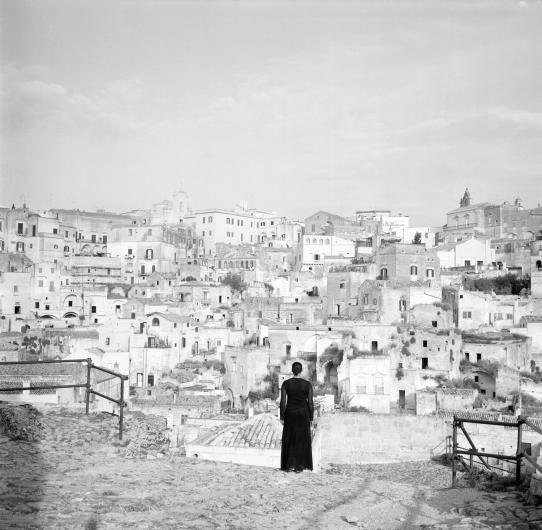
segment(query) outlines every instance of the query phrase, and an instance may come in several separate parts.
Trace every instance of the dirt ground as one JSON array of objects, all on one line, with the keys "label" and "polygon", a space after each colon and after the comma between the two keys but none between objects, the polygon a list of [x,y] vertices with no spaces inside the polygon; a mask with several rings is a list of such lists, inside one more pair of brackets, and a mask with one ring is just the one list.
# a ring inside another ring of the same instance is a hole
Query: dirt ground
[{"label": "dirt ground", "polygon": [[512,488],[507,491],[491,492],[465,487],[450,490],[450,469],[432,462],[361,466],[333,466],[319,473],[284,473],[279,470],[189,459],[177,454],[125,458],[126,446],[117,441],[117,418],[105,415],[77,415],[60,412],[48,412],[42,419],[46,431],[41,442],[12,441],[0,434],[0,529],[7,529],[195,529],[308,529],[491,528],[524,529],[542,528],[542,509],[522,503],[523,496]]}]

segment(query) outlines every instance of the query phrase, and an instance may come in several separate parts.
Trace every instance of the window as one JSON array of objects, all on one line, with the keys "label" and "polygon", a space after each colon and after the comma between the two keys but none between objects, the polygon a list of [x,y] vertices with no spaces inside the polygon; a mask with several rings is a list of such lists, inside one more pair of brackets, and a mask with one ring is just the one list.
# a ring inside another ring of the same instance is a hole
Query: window
[{"label": "window", "polygon": [[40,304],[39,302],[35,302],[35,308],[38,309],[39,309],[40,305]]},{"label": "window", "polygon": [[426,277],[431,278],[433,278],[435,274],[434,271],[434,269],[426,269]]},{"label": "window", "polygon": [[102,243],[106,244],[107,242],[107,235],[103,235],[102,238]]},{"label": "window", "polygon": [[73,302],[74,301],[70,300],[68,302],[68,307],[72,307],[73,306]]},{"label": "window", "polygon": [[24,227],[23,223],[17,223],[17,233],[18,235],[22,235],[24,231]]},{"label": "window", "polygon": [[341,283],[340,281],[339,288],[341,289],[345,289],[345,283],[343,280]]},{"label": "window", "polygon": [[108,346],[110,345],[110,339],[108,336],[105,340],[105,345]]},{"label": "window", "polygon": [[14,309],[14,314],[21,314],[21,308],[19,304],[15,304]]},{"label": "window", "polygon": [[153,249],[146,249],[146,253],[145,256],[147,260],[153,259],[153,254],[154,256]]},{"label": "window", "polygon": [[156,327],[159,326],[160,326],[160,320],[156,317],[152,319],[152,326]]},{"label": "window", "polygon": [[149,374],[147,383],[150,387],[154,386],[155,379],[153,374]]},{"label": "window", "polygon": [[364,376],[360,376],[359,379],[358,384],[356,387],[356,393],[361,394],[366,394],[367,392],[367,386],[366,377]]},{"label": "window", "polygon": [[475,377],[474,375],[474,380],[475,382],[479,382],[479,377],[477,374]]},{"label": "window", "polygon": [[91,237],[91,241],[92,243],[96,243],[96,234],[92,234]]},{"label": "window", "polygon": [[429,368],[428,357],[422,357],[422,364],[421,368],[423,369],[427,369]]},{"label": "window", "polygon": [[133,251],[131,248],[128,248],[127,250],[127,254],[130,255],[132,255]]},{"label": "window", "polygon": [[469,352],[465,352],[464,354],[465,360],[469,361],[470,359],[470,354]]},{"label": "window", "polygon": [[16,245],[16,252],[24,252],[25,248],[25,246],[24,242],[17,242]]},{"label": "window", "polygon": [[364,305],[368,305],[369,301],[369,297],[368,294],[364,294],[363,299],[363,303]]},{"label": "window", "polygon": [[380,375],[376,375],[374,381],[374,388],[375,394],[384,394],[384,380],[382,376]]},{"label": "window", "polygon": [[432,327],[437,328],[438,326],[438,322],[436,321],[432,321]]},{"label": "window", "polygon": [[482,355],[481,353],[477,353],[476,356],[476,360],[478,361],[482,360]]},{"label": "window", "polygon": [[376,352],[378,349],[378,341],[371,341],[371,350],[372,352]]},{"label": "window", "polygon": [[428,345],[428,341],[427,340],[423,340],[422,342],[422,346],[425,347],[429,346]]},{"label": "window", "polygon": [[17,293],[18,291],[18,286],[16,285],[14,285],[13,288],[14,293]]},{"label": "window", "polygon": [[291,345],[287,344],[286,346],[285,344],[285,352],[287,357],[289,357],[291,354]]},{"label": "window", "polygon": [[182,348],[186,348],[186,338],[184,337],[182,337],[181,342],[181,346]]},{"label": "window", "polygon": [[45,305],[45,310],[48,310],[46,311],[50,310],[50,305],[48,304]]},{"label": "window", "polygon": [[386,268],[381,268],[380,272],[380,276],[382,280],[387,280],[388,278],[388,269]]},{"label": "window", "polygon": [[97,308],[94,304],[92,307],[91,305],[91,313],[95,314],[97,312]]},{"label": "window", "polygon": [[53,228],[53,234],[56,234],[54,235],[58,234],[58,228]]},{"label": "window", "polygon": [[470,311],[463,311],[463,319],[471,319],[472,317],[472,312]]},{"label": "window", "polygon": [[410,275],[415,276],[418,274],[418,267],[415,265],[411,265],[410,268]]}]

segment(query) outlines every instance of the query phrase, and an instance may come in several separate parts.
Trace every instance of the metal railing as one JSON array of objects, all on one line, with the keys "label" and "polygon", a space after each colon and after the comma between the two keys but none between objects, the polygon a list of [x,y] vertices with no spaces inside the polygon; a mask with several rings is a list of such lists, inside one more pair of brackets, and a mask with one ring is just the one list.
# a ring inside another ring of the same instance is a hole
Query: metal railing
[{"label": "metal railing", "polygon": [[[90,405],[90,396],[93,394],[119,405],[119,439],[122,440],[123,432],[124,410],[126,403],[124,400],[124,383],[129,377],[106,368],[98,366],[93,363],[91,358],[86,359],[60,360],[26,361],[10,361],[0,362],[0,366],[11,365],[35,365],[50,364],[73,363],[86,363],[87,367],[85,383],[71,384],[44,385],[37,386],[0,388],[0,393],[6,393],[12,391],[18,391],[44,389],[75,388],[85,388],[85,405],[86,414],[89,415]],[[103,372],[120,379],[120,397],[117,399],[102,393],[92,388],[91,379],[92,369]]]},{"label": "metal railing", "polygon": [[[542,435],[542,429],[525,417],[519,416],[516,422],[511,422],[475,419],[465,419],[454,416],[453,421],[452,448],[452,488],[456,487],[457,469],[457,462],[460,462],[467,471],[472,471],[474,464],[474,458],[478,459],[487,470],[491,470],[492,467],[486,459],[491,458],[506,461],[515,462],[515,474],[516,484],[519,485],[521,481],[521,465],[523,459],[536,470],[542,473],[542,466],[522,449],[522,443],[523,425]],[[496,454],[478,450],[464,425],[466,423],[498,426],[512,428],[517,428],[517,447],[515,455]],[[459,447],[457,439],[458,432],[458,428],[461,430],[471,448],[467,449]],[[469,456],[469,465],[466,464],[463,456]]]}]

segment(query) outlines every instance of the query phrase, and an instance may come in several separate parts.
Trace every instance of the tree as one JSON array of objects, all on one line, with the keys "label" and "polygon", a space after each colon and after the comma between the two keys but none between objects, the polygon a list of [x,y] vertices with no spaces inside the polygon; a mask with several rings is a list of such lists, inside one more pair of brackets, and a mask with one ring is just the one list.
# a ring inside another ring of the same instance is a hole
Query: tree
[{"label": "tree", "polygon": [[242,280],[241,276],[237,274],[228,273],[222,280],[222,284],[227,285],[234,291],[241,294],[247,289],[247,285]]},{"label": "tree", "polygon": [[422,235],[420,232],[416,232],[414,236],[413,242],[411,243],[418,245],[422,244]]}]

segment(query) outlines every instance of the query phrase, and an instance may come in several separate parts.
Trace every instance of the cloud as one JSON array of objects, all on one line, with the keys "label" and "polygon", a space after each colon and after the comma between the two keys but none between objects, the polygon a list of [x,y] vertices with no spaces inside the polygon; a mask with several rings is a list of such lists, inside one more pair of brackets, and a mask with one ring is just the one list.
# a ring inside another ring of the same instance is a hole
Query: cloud
[{"label": "cloud", "polygon": [[[45,133],[63,135],[70,135],[74,130],[92,135],[114,136],[144,130],[144,125],[131,109],[137,102],[140,97],[140,85],[133,79],[119,80],[112,82],[102,90],[86,93],[70,89],[58,82],[35,78],[31,78],[28,69],[18,69],[11,67],[6,79],[2,96],[2,108],[4,117],[2,125],[4,132],[8,135],[14,133]],[[46,71],[35,66],[30,72]]]}]

